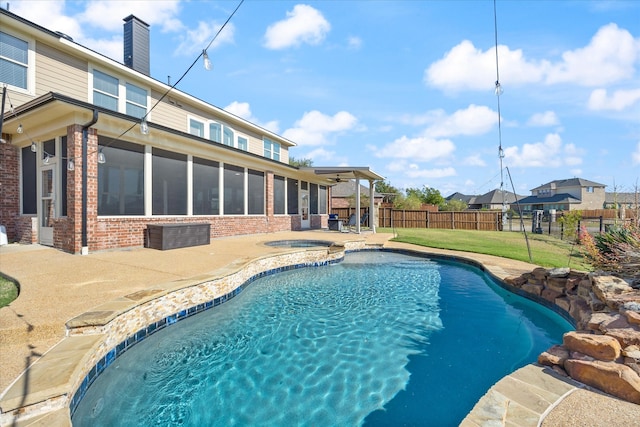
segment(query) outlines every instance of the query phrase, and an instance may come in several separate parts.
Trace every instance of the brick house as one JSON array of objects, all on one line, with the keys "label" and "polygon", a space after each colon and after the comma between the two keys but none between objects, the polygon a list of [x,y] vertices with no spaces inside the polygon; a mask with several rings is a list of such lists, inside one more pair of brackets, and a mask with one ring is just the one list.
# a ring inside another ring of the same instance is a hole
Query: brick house
[{"label": "brick house", "polygon": [[[3,85],[2,143],[0,147],[0,225],[5,226],[9,241],[43,244],[73,253],[142,246],[149,224],[210,224],[210,238],[233,235],[327,228],[331,188],[336,179],[335,175],[289,165],[289,149],[295,146],[294,142],[157,80],[149,75],[149,29],[147,24],[132,15],[124,19],[124,64],[106,57],[75,42],[64,34],[46,29],[0,7],[0,75]],[[338,169],[342,176],[369,180],[371,185],[382,177],[364,167]]]}]

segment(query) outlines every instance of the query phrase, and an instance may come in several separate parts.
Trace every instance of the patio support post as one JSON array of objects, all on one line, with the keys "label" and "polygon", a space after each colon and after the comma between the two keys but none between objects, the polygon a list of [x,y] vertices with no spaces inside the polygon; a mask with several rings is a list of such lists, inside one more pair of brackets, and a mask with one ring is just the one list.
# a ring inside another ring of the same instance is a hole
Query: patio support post
[{"label": "patio support post", "polygon": [[358,176],[356,176],[356,199],[355,203],[356,207],[356,231],[359,235],[361,233],[360,216],[360,180]]},{"label": "patio support post", "polygon": [[375,235],[376,231],[376,225],[377,217],[375,209],[374,188],[374,181],[369,179],[369,198],[370,202],[369,211],[369,221],[370,229]]}]

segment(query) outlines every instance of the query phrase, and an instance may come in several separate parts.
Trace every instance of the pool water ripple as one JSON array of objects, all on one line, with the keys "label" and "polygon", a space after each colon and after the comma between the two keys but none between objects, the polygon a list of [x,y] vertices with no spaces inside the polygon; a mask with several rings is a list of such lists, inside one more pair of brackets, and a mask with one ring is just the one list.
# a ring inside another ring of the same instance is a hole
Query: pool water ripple
[{"label": "pool water ripple", "polygon": [[[534,339],[542,346],[562,332],[553,319],[546,322],[557,331],[549,337],[521,312],[532,309],[517,299],[522,308],[504,304],[505,293],[491,288],[475,269],[432,262],[426,259],[381,251],[349,254],[342,263],[326,267],[299,269],[261,278],[233,300],[152,335],[120,356],[90,387],[72,418],[75,426],[166,425],[242,425],[251,426],[340,425],[348,426],[397,424],[399,415],[418,425],[456,425],[480,396],[503,372],[531,356]],[[459,400],[474,369],[487,370],[487,361],[503,360],[502,353],[510,355],[490,377],[471,388],[462,405]],[[460,317],[478,315],[499,336],[460,332]],[[445,385],[450,384],[460,410],[453,410],[451,403],[434,400],[436,394],[447,396]],[[447,353],[471,347],[478,360],[466,354],[462,361],[447,357]],[[441,294],[446,289],[466,302],[450,301]],[[431,412],[442,411],[444,405],[449,408],[441,418],[431,418]],[[91,411],[99,405],[116,410]]]}]

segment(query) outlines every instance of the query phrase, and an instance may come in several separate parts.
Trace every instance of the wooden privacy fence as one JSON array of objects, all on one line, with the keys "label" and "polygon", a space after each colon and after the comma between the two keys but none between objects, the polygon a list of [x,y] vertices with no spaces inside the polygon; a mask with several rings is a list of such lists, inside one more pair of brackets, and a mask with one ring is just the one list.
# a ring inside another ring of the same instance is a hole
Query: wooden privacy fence
[{"label": "wooden privacy fence", "polygon": [[379,210],[379,214],[378,223],[380,227],[403,228],[428,228],[497,231],[502,230],[502,217],[501,212],[493,211],[474,211],[452,212],[432,212],[420,210],[396,210],[385,208]]},{"label": "wooden privacy fence", "polygon": [[[384,207],[378,209],[377,216],[377,226],[391,228],[429,228],[495,231],[502,230],[502,216],[500,211],[474,211],[452,212],[432,212],[424,210],[397,210],[390,208]],[[352,213],[356,213],[356,208],[335,208],[331,210],[331,214],[337,214],[339,218],[346,221]],[[368,208],[361,208],[359,214],[359,218],[362,218],[364,214],[368,212]],[[369,226],[368,222],[362,225]]]}]

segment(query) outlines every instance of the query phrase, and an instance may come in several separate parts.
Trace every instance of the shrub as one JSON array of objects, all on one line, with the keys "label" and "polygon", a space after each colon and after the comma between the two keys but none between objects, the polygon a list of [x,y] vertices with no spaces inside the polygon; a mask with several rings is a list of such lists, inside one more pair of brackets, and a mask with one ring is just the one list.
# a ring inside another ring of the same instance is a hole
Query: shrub
[{"label": "shrub", "polygon": [[613,225],[604,233],[600,233],[593,236],[588,233],[583,227],[580,231],[580,239],[585,255],[595,268],[614,273],[624,277],[635,278],[640,277],[640,228],[634,224],[627,224],[625,225]]}]

